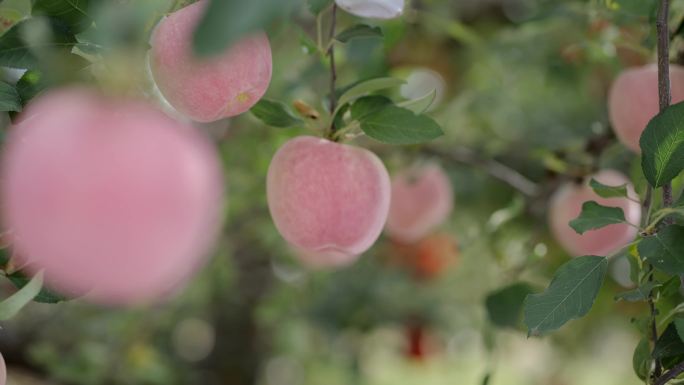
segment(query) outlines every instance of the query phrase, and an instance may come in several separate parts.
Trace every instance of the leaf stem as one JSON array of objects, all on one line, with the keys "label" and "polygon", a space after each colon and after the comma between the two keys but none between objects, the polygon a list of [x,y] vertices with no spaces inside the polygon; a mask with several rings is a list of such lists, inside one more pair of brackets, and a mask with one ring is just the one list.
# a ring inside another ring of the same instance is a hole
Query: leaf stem
[{"label": "leaf stem", "polygon": [[[331,115],[337,108],[336,84],[337,78],[337,71],[335,57],[335,50],[333,41],[335,36],[336,30],[337,8],[337,4],[333,2],[332,9],[331,24],[330,28],[329,39],[330,43],[327,52],[327,56],[329,57],[330,65],[330,109]],[[332,139],[336,131],[334,115],[331,118],[329,132],[329,137]]]}]

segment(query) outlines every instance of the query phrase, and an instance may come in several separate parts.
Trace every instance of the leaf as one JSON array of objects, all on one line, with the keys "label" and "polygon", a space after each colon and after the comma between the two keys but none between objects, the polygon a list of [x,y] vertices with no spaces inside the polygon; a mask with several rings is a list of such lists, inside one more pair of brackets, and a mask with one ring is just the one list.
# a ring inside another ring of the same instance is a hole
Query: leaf
[{"label": "leaf", "polygon": [[338,41],[342,43],[346,43],[353,39],[366,38],[381,38],[384,36],[382,31],[380,27],[373,27],[368,25],[362,24],[358,24],[353,26],[346,29],[338,34],[335,38]]},{"label": "leaf", "polygon": [[675,328],[680,339],[680,340],[684,341],[684,319],[681,318],[677,318],[673,320],[675,327]]},{"label": "leaf", "polygon": [[231,0],[211,0],[203,17],[194,34],[193,41],[194,52],[201,56],[217,55],[225,51],[233,43],[245,35],[263,29],[274,20],[290,13],[290,10],[301,2],[297,0],[251,0],[247,1]]},{"label": "leaf", "polygon": [[[67,300],[67,298],[59,294],[55,293],[44,287],[43,286],[33,300],[40,303],[47,303],[52,304],[62,302]],[[17,289],[21,289],[30,283],[31,279],[21,272],[16,272],[7,276],[10,281]]]},{"label": "leaf", "polygon": [[417,114],[421,114],[426,112],[428,110],[435,100],[437,95],[437,90],[432,90],[432,91],[421,97],[414,99],[405,101],[397,104],[399,106],[410,110]]},{"label": "leaf", "polygon": [[29,70],[24,73],[17,83],[16,88],[21,100],[24,105],[41,93],[47,86],[43,76],[39,71]]},{"label": "leaf", "polygon": [[524,304],[525,323],[528,328],[528,335],[541,335],[559,328],[570,320],[582,317],[588,313],[592,306],[605,277],[608,263],[607,258],[596,256],[584,256],[575,258],[561,266],[556,273],[549,286],[543,293],[527,295]]},{"label": "leaf", "polygon": [[32,15],[46,16],[54,20],[58,20],[74,34],[82,31],[88,28],[94,21],[88,14],[90,6],[90,0],[35,0],[32,11]]},{"label": "leaf", "polygon": [[640,145],[642,152],[642,168],[647,181],[654,187],[661,187],[676,177],[684,167],[684,103],[677,103],[669,107],[650,121],[640,139]]},{"label": "leaf", "polygon": [[664,368],[669,368],[681,361],[684,356],[684,344],[677,331],[674,323],[670,323],[657,340],[652,353],[653,358],[661,360]]},{"label": "leaf", "polygon": [[405,81],[400,79],[387,77],[388,78],[375,78],[358,83],[343,93],[338,100],[338,109],[347,104],[365,95],[382,90],[399,86],[405,83]]},{"label": "leaf", "polygon": [[628,197],[627,184],[625,184],[618,186],[611,186],[605,185],[592,178],[589,183],[594,192],[601,197],[605,198],[624,197]]},{"label": "leaf", "polygon": [[315,15],[319,14],[331,5],[332,5],[333,1],[334,0],[308,0],[308,7],[311,13]]},{"label": "leaf", "polygon": [[50,50],[57,51],[62,53],[71,55],[71,51],[78,43],[73,35],[65,34],[64,31],[54,30],[52,35],[52,39],[38,46],[31,47],[23,38],[23,28],[29,29],[35,26],[35,20],[29,19],[17,24],[0,37],[0,66],[4,66],[12,68],[27,69],[39,67],[40,62],[36,54]]},{"label": "leaf", "polygon": [[0,111],[10,111],[17,112],[21,111],[22,107],[20,95],[15,87],[5,82],[0,82]]},{"label": "leaf", "polygon": [[632,360],[634,372],[640,379],[645,380],[648,375],[651,363],[651,354],[648,339],[644,338],[643,337],[637,345],[633,354]]},{"label": "leaf", "polygon": [[569,224],[577,233],[582,234],[587,231],[597,229],[614,224],[626,223],[626,221],[623,210],[617,207],[611,207],[603,206],[594,201],[588,201],[583,204],[581,213],[576,219],[572,220]]},{"label": "leaf", "polygon": [[507,286],[489,294],[485,300],[485,305],[488,315],[489,320],[495,325],[502,328],[517,328],[521,325],[523,305],[526,296],[534,292],[532,288],[529,284],[520,282]]},{"label": "leaf", "polygon": [[261,99],[256,105],[251,108],[250,112],[256,117],[266,124],[270,126],[283,128],[295,126],[303,123],[303,121],[292,114],[283,103],[265,99]]},{"label": "leaf", "polygon": [[655,268],[672,275],[684,274],[684,227],[676,225],[672,225],[664,228],[653,236],[645,238],[639,243],[638,248],[639,253],[644,260],[652,264]]},{"label": "leaf", "polygon": [[621,293],[615,296],[615,300],[623,300],[629,302],[636,302],[643,301],[647,299],[651,291],[656,288],[662,286],[662,285],[654,281],[652,281],[640,286],[635,289]]},{"label": "leaf", "polygon": [[418,115],[407,109],[396,106],[387,99],[382,97],[374,96],[360,99],[352,106],[352,117],[359,121],[361,130],[369,137],[387,144],[413,144],[422,143],[436,138],[443,135],[442,129],[436,122],[426,115]]},{"label": "leaf", "polygon": [[0,320],[7,320],[13,318],[19,311],[36,297],[40,291],[43,283],[43,274],[42,272],[35,275],[31,280],[31,281],[18,291],[11,296],[0,303]]}]

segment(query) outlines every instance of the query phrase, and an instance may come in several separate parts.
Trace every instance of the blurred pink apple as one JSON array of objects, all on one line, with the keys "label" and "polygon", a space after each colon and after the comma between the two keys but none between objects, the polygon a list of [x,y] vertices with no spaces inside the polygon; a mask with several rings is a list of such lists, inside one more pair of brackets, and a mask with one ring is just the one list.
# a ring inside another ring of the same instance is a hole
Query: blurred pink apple
[{"label": "blurred pink apple", "polygon": [[[593,200],[602,205],[612,207],[619,207],[623,209],[627,221],[639,226],[641,218],[641,205],[635,201],[624,198],[600,198],[588,185],[589,177],[586,183],[582,184],[568,183],[560,187],[551,198],[548,216],[551,231],[558,243],[570,254],[574,256],[591,255],[606,256],[616,252],[634,240],[637,234],[637,229],[627,224],[618,224],[610,225],[600,229],[588,231],[581,235],[577,233],[569,226],[569,222],[578,217],[584,202]],[[627,184],[630,197],[636,200],[637,196],[627,177],[617,171],[606,169],[599,172],[592,177],[605,185],[616,186]]]},{"label": "blurred pink apple", "polygon": [[[636,153],[640,153],[639,139],[642,133],[651,119],[659,113],[658,83],[658,71],[656,65],[650,65],[629,69],[621,73],[613,83],[610,90],[608,104],[610,120],[614,131],[621,142],[627,147]],[[684,101],[684,67],[670,64],[670,78],[673,104]]]},{"label": "blurred pink apple", "polygon": [[268,170],[267,187],[268,201],[272,217],[279,232],[297,250],[301,260],[306,264],[317,267],[330,267],[352,263],[376,241],[386,220],[390,202],[390,181],[387,171],[378,157],[367,150],[318,138],[304,136],[289,140],[275,155]]},{"label": "blurred pink apple", "polygon": [[3,357],[0,353],[0,385],[5,385],[6,383],[7,378],[7,374],[5,362]]},{"label": "blurred pink apple", "polygon": [[335,0],[338,6],[350,13],[357,16],[365,18],[388,19],[399,17],[403,12],[404,4],[404,0]]},{"label": "blurred pink apple", "polygon": [[395,175],[392,180],[392,198],[389,215],[385,229],[388,236],[400,242],[409,243],[415,242],[426,236],[436,227],[442,224],[452,212],[454,200],[452,186],[449,178],[438,164],[431,163],[418,167],[413,167]]},{"label": "blurred pink apple", "polygon": [[266,33],[260,32],[240,40],[224,53],[216,57],[206,58],[195,57],[192,52],[192,39],[193,33],[207,5],[207,0],[201,0],[171,14],[160,22],[151,38],[150,67],[154,78],[162,94],[175,109],[196,121],[209,122],[241,114],[249,109],[263,97],[269,85],[272,74],[272,53]]},{"label": "blurred pink apple", "polygon": [[121,304],[151,301],[174,290],[199,268],[219,229],[222,200],[222,180],[219,159],[205,137],[190,127],[183,126],[145,103],[117,100],[83,88],[74,88],[50,92],[31,103],[7,138],[0,175],[4,223],[11,234],[20,262],[35,270],[45,269],[45,278],[48,285],[65,294],[87,294],[91,301],[107,304]]}]

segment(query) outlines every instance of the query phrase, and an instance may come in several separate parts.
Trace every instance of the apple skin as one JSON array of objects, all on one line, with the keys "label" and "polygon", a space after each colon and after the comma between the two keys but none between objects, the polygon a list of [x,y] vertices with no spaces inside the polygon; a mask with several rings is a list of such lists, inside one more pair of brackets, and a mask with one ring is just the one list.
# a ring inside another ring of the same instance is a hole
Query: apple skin
[{"label": "apple skin", "polygon": [[35,272],[44,269],[46,285],[68,296],[86,295],[86,300],[107,305],[121,305],[147,303],[161,299],[180,287],[203,264],[220,228],[223,196],[223,180],[220,162],[214,148],[199,131],[176,122],[146,103],[110,98],[84,87],[49,91],[30,103],[8,135],[2,157],[0,194],[4,226],[10,232],[17,258],[16,264]]},{"label": "apple skin", "polygon": [[151,38],[150,70],[161,93],[174,108],[191,119],[201,122],[210,122],[238,115],[247,111],[263,97],[270,83],[272,75],[272,53],[267,35],[263,32],[257,32],[234,43],[226,52],[215,57],[199,58],[192,54],[192,38],[195,28],[199,22],[207,5],[207,0],[201,0],[171,14],[160,21]]},{"label": "apple skin", "polygon": [[387,218],[390,202],[390,180],[386,169],[378,157],[369,151],[356,147],[337,143],[324,139],[307,136],[301,136],[288,141],[277,151],[269,167],[267,179],[267,192],[269,208],[276,227],[285,240],[298,251],[301,261],[307,265],[332,267],[352,263],[376,241],[380,234]]},{"label": "apple skin", "polygon": [[392,201],[385,231],[390,238],[403,243],[413,243],[428,235],[432,230],[446,221],[453,209],[454,194],[450,179],[440,166],[434,163],[429,163],[407,169],[395,175],[392,180]]},{"label": "apple skin", "polygon": [[354,15],[365,18],[384,19],[391,19],[399,17],[403,12],[404,4],[404,0],[335,0],[338,6],[348,12]]},{"label": "apple skin", "polygon": [[[610,122],[617,137],[626,147],[637,154],[641,152],[639,141],[642,134],[650,120],[658,114],[659,110],[658,85],[658,70],[656,65],[650,63],[649,65],[627,69],[615,79],[609,91],[608,104]],[[670,80],[673,105],[684,100],[684,67],[674,64],[670,64]]]},{"label": "apple skin", "polygon": [[7,380],[7,374],[6,365],[3,357],[1,353],[0,355],[0,385],[5,385]]},{"label": "apple skin", "polygon": [[[600,229],[587,231],[582,235],[578,234],[569,226],[569,222],[578,217],[584,202],[593,200],[600,204],[605,206],[622,208],[628,222],[638,225],[641,219],[641,204],[625,198],[601,198],[588,186],[588,182],[592,177],[588,177],[583,185],[570,182],[560,187],[551,198],[548,214],[548,220],[551,231],[556,240],[570,255],[575,256],[591,255],[606,256],[616,252],[634,240],[637,234],[637,229],[626,224],[613,224]],[[616,170],[604,169],[592,176],[598,181],[609,186],[628,185],[629,196],[634,199],[638,198],[628,178]]]}]

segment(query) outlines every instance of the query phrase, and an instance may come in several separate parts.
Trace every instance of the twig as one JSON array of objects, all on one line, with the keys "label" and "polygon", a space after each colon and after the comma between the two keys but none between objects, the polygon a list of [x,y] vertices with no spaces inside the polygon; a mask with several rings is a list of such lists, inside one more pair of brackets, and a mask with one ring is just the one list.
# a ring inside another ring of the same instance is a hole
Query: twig
[{"label": "twig", "polygon": [[[669,6],[669,0],[660,0],[660,4],[656,21],[657,39],[658,73],[658,84],[659,106],[661,112],[669,107],[671,100],[671,95],[669,73],[669,42],[670,37],[668,28]],[[657,310],[654,302],[653,289],[648,295],[648,303],[651,316],[651,337],[654,349],[658,338],[657,327]],[[663,185],[663,205],[669,208],[672,204],[672,197],[671,184]],[[654,359],[654,367],[653,376],[658,379],[662,373],[662,367],[659,359]],[[653,266],[648,264],[649,273],[653,270]],[[653,280],[653,275],[649,274],[649,282]]]},{"label": "twig", "polygon": [[[668,26],[669,10],[669,0],[661,0],[656,22],[657,35],[658,75],[659,107],[661,112],[668,108],[671,102],[671,95],[669,71],[669,52],[670,34]],[[672,206],[672,188],[670,183],[663,186],[663,204],[666,208]]]},{"label": "twig", "polygon": [[[337,106],[336,85],[337,77],[337,73],[335,57],[335,52],[333,40],[334,40],[336,32],[337,4],[333,2],[332,9],[332,17],[329,38],[330,44],[327,52],[330,62],[330,109],[331,115],[336,110]],[[334,115],[331,119],[330,131],[331,137],[336,131]]]},{"label": "twig", "polygon": [[653,385],[664,385],[671,380],[674,379],[681,374],[684,373],[684,362],[674,365],[670,370],[660,377],[656,379]]},{"label": "twig", "polygon": [[537,184],[526,177],[517,171],[503,164],[492,159],[487,159],[479,156],[471,149],[464,147],[458,147],[447,152],[427,147],[421,150],[427,154],[437,156],[444,159],[463,164],[474,166],[482,169],[493,177],[507,184],[517,190],[524,195],[530,197],[534,197],[538,196],[540,190]]}]

